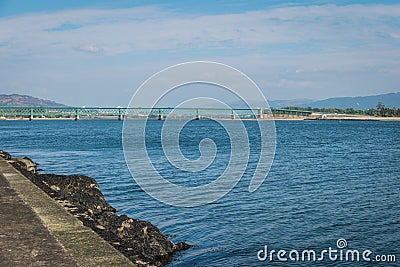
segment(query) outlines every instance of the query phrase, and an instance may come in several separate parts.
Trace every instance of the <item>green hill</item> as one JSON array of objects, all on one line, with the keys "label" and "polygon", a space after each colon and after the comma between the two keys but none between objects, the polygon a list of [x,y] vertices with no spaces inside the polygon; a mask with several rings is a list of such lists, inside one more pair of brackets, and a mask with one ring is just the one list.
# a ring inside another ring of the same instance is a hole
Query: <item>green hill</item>
[{"label": "green hill", "polygon": [[8,95],[4,94],[0,94],[0,106],[66,106],[64,105],[50,100],[46,100],[26,95],[12,94]]},{"label": "green hill", "polygon": [[372,108],[376,108],[379,102],[383,103],[387,108],[400,108],[400,92],[394,93],[376,95],[370,96],[348,97],[339,97],[316,101],[311,103],[304,103],[301,107],[326,108],[342,108],[340,109],[352,108],[356,110],[366,110]]},{"label": "green hill", "polygon": [[291,106],[295,107],[299,107],[324,108],[338,108],[343,109],[352,108],[356,110],[365,110],[373,108],[376,108],[379,102],[383,103],[387,108],[400,108],[400,92],[392,93],[376,95],[368,96],[346,97],[338,97],[330,98],[322,100],[310,100],[306,99],[290,100],[270,100],[269,103],[271,107],[279,108]]}]

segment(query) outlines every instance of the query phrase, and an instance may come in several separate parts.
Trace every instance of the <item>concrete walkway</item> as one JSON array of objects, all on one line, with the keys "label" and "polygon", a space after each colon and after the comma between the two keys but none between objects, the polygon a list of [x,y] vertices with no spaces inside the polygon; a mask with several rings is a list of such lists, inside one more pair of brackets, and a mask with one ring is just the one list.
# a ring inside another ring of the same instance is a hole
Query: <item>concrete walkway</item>
[{"label": "concrete walkway", "polygon": [[78,220],[10,165],[7,161],[0,157],[0,266],[133,266],[135,265],[90,229],[86,227]]}]

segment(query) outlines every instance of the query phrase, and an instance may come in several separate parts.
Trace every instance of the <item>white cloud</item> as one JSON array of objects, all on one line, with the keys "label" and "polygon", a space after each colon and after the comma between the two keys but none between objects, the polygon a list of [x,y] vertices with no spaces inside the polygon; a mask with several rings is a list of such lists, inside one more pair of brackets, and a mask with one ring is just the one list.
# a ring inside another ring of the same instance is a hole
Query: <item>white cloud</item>
[{"label": "white cloud", "polygon": [[84,52],[94,53],[98,53],[104,51],[104,48],[97,46],[93,44],[86,44],[76,47],[76,50]]},{"label": "white cloud", "polygon": [[[112,75],[107,76],[109,70],[101,69],[93,60],[97,59],[105,66],[114,58],[136,58],[129,63],[118,61],[119,73],[135,68],[135,72],[143,72],[137,76],[143,78],[153,73],[145,73],[144,69],[155,71],[170,64],[188,60],[215,60],[230,64],[259,79],[261,86],[280,88],[285,88],[285,94],[300,88],[308,88],[335,93],[334,86],[348,87],[340,84],[341,75],[346,72],[381,73],[378,80],[383,82],[382,87],[394,90],[396,85],[400,85],[394,77],[400,74],[398,46],[400,47],[399,29],[400,25],[400,5],[351,5],[345,6],[324,5],[320,6],[285,7],[234,14],[205,15],[201,14],[184,14],[154,6],[136,8],[101,10],[91,9],[75,10],[52,13],[40,13],[0,19],[0,74],[1,86],[11,86],[16,83],[11,78],[17,79],[14,71],[26,69],[25,84],[18,87],[28,87],[34,79],[39,87],[50,88],[48,79],[38,77],[28,69],[41,65],[41,71],[36,73],[52,72],[54,88],[68,80],[69,88],[85,77],[73,77],[79,74],[78,68],[103,73],[102,78],[113,82]],[[61,59],[63,66],[70,74],[57,74],[53,65]],[[132,83],[131,77],[126,77],[126,83]],[[105,81],[96,88],[105,88]],[[87,81],[88,86],[94,86],[91,82]],[[365,89],[370,85],[364,82]],[[118,76],[120,84],[123,77]],[[86,58],[90,58],[90,63],[86,62]],[[278,95],[274,98],[286,98]],[[70,67],[68,61],[73,61]],[[90,77],[99,77],[94,74]],[[85,56],[83,52],[91,55]]]},{"label": "white cloud", "polygon": [[[0,49],[8,52],[21,53],[29,51],[54,49],[50,42],[62,42],[66,44],[64,49],[80,47],[82,43],[102,44],[108,47],[107,53],[112,54],[171,49],[245,48],[264,48],[269,45],[286,44],[310,45],[315,46],[318,50],[331,49],[349,49],[353,46],[360,45],[364,46],[383,45],[388,45],[391,40],[384,40],[379,36],[386,33],[389,38],[396,39],[396,32],[399,26],[400,6],[370,5],[366,6],[356,5],[340,7],[327,5],[325,6],[297,7],[281,8],[237,14],[209,15],[187,15],[159,9],[155,7],[105,10],[81,10],[29,15],[15,18],[0,20],[0,42],[11,43],[10,47]],[[64,25],[75,25],[75,28],[65,31],[47,31]],[[391,24],[392,19],[395,23]]]}]

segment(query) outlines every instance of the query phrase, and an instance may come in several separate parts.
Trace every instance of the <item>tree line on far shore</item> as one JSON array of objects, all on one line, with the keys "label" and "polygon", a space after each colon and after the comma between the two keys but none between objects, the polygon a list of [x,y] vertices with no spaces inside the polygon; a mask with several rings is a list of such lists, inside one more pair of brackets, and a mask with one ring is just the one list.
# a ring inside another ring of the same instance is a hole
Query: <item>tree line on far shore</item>
[{"label": "tree line on far shore", "polygon": [[351,108],[342,109],[340,108],[323,108],[301,107],[296,107],[292,106],[284,107],[284,109],[299,110],[309,111],[321,113],[336,113],[341,114],[364,115],[372,116],[387,117],[400,117],[400,108],[387,108],[383,103],[379,102],[376,107],[377,108],[373,108],[365,110],[358,110]]}]

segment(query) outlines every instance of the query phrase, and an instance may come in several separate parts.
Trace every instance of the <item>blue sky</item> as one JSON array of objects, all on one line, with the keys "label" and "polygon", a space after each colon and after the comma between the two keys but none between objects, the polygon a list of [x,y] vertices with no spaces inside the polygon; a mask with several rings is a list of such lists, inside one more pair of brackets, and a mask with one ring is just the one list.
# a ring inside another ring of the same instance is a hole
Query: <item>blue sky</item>
[{"label": "blue sky", "polygon": [[193,60],[210,60],[228,64],[244,72],[258,84],[268,99],[288,99],[303,98],[320,99],[337,96],[368,95],[400,91],[400,1],[250,1],[24,1],[0,0],[0,93],[21,93],[54,100],[71,105],[100,105],[104,106],[127,105],[135,89],[152,74],[170,65]]},{"label": "blue sky", "polygon": [[12,16],[26,13],[41,12],[51,12],[63,10],[86,8],[106,9],[119,8],[128,8],[152,5],[160,5],[165,7],[183,12],[215,14],[232,13],[240,13],[245,11],[249,11],[284,6],[306,6],[332,4],[341,6],[355,4],[395,4],[400,1],[355,0],[357,1],[339,0],[341,1],[317,0],[310,1],[302,0],[295,0],[286,2],[278,0],[238,1],[227,0],[221,1],[210,0],[198,1],[194,0],[178,1],[161,1],[151,0],[129,1],[91,0],[82,1],[78,0],[60,1],[49,0],[45,1],[41,0],[37,1],[15,0],[2,0],[0,3],[0,16]]}]

